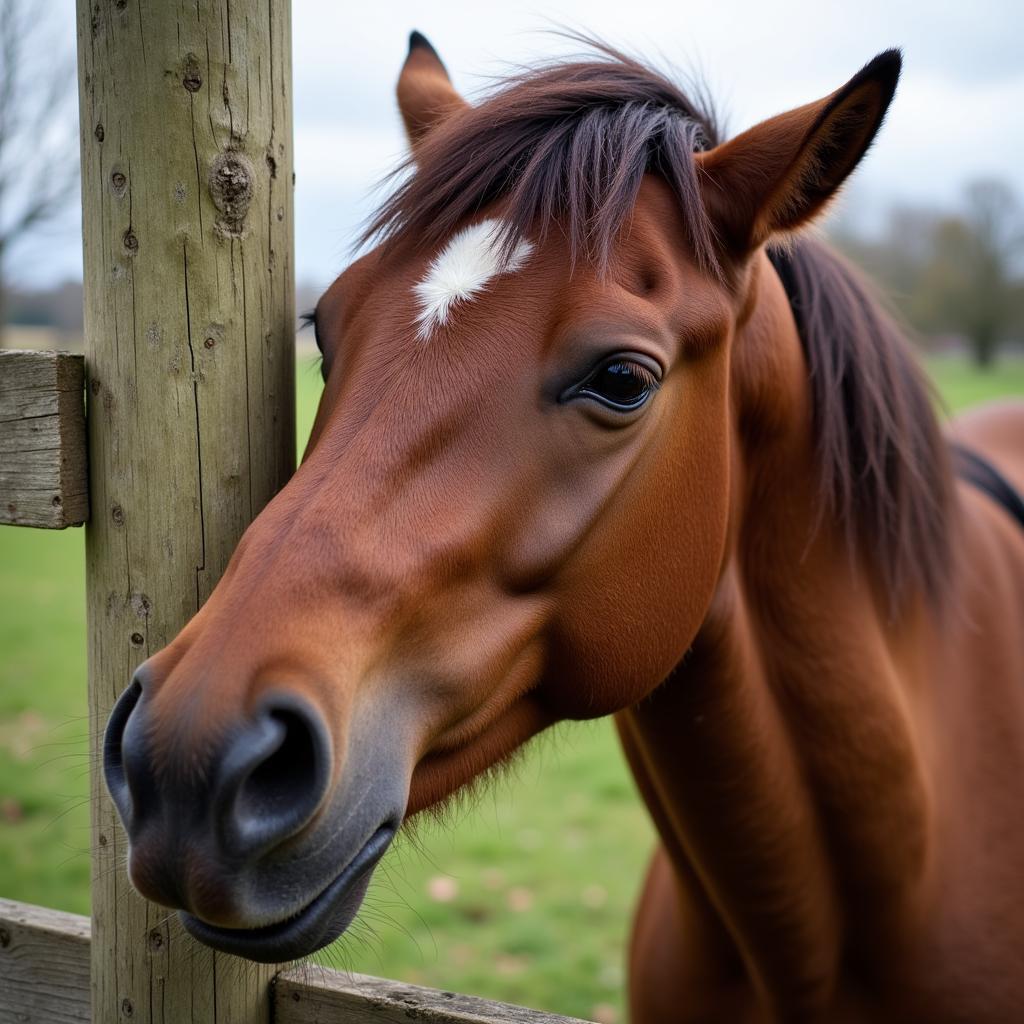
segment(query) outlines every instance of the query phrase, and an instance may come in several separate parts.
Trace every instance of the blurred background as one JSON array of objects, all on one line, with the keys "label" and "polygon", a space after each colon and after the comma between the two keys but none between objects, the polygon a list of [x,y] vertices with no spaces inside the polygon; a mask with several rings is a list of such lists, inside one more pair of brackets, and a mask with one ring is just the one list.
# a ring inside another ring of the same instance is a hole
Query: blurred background
[{"label": "blurred background", "polygon": [[[569,0],[546,4],[378,3],[355,10],[334,0],[298,0],[293,4],[298,309],[305,310],[351,258],[358,228],[381,196],[374,186],[405,153],[392,91],[412,27],[429,35],[463,93],[478,94],[518,65],[578,48],[550,31],[556,25],[589,32],[705,83],[728,133],[832,91],[878,51],[897,44],[905,49],[905,73],[886,128],[822,230],[878,281],[904,322],[936,384],[945,412],[999,394],[1024,395],[1024,129],[1024,7],[1010,0],[951,5],[866,1],[857,6],[790,0],[771,4]],[[327,954],[337,966],[518,1002],[612,1024],[622,1019],[623,957],[631,909],[654,838],[606,722],[561,728],[536,742],[513,770],[440,823],[426,822],[383,863],[357,927]],[[87,914],[89,905],[83,533],[0,529],[0,895]],[[80,349],[82,325],[74,0],[0,0],[0,346]],[[300,449],[310,427],[320,389],[310,341],[300,336],[298,382]]]}]

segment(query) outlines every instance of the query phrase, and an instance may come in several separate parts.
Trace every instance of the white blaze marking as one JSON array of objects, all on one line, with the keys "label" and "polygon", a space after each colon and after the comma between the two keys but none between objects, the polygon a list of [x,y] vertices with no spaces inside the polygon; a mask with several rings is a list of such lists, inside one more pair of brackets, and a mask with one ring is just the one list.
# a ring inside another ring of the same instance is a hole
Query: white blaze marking
[{"label": "white blaze marking", "polygon": [[521,268],[533,250],[532,244],[525,240],[518,241],[509,256],[503,256],[501,240],[502,226],[498,220],[488,219],[459,231],[432,262],[424,279],[414,286],[421,308],[416,320],[419,337],[426,340],[435,328],[446,323],[456,303],[470,301],[482,292],[493,278],[512,273]]}]

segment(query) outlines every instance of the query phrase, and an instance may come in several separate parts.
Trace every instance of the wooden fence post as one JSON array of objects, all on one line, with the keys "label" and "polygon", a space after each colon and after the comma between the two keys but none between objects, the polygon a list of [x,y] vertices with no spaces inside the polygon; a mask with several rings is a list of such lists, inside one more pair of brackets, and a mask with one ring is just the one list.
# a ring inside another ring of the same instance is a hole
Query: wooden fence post
[{"label": "wooden fence post", "polygon": [[[82,169],[86,355],[91,506],[87,537],[90,709],[95,770],[101,731],[113,702],[138,664],[169,641],[209,594],[245,527],[289,477],[294,461],[294,323],[292,223],[291,52],[289,0],[77,0]],[[126,842],[100,779],[93,771],[92,1021],[96,1024],[211,1022],[238,1024],[269,1020],[269,969],[224,957],[192,942],[165,909],[146,903],[131,890],[125,874]]]}]

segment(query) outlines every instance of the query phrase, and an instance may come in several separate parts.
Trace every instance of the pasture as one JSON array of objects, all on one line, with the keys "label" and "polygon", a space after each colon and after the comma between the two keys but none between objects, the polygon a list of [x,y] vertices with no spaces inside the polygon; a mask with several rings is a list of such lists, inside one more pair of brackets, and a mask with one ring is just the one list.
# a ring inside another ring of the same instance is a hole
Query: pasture
[{"label": "pasture", "polygon": [[[391,852],[378,872],[358,924],[324,958],[336,966],[512,1001],[606,1022],[622,1020],[622,955],[630,913],[653,836],[607,722],[562,727],[533,744],[513,769],[450,811],[444,828],[426,820]],[[84,570],[80,529],[56,533],[10,529],[0,531],[0,895],[82,913],[89,910]],[[929,365],[944,403],[953,410],[999,394],[1024,395],[1024,360],[1004,361],[994,372],[981,373],[952,358],[935,358]],[[302,360],[298,373],[299,438],[308,434],[320,388],[317,370]]]}]

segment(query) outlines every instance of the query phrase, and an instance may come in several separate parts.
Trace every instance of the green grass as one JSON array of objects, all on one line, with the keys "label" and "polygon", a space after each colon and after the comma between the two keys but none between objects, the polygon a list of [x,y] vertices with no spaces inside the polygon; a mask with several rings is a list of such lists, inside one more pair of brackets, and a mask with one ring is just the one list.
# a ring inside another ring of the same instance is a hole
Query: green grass
[{"label": "green grass", "polygon": [[[353,969],[608,1021],[621,1019],[624,948],[631,910],[653,838],[607,721],[584,726],[563,726],[532,746],[512,774],[496,782],[444,827],[424,821],[414,845],[403,840],[383,863],[358,923],[327,959]],[[0,530],[0,895],[83,913],[89,912],[88,816],[82,531]],[[985,374],[953,359],[934,359],[928,365],[948,406],[954,409],[999,394],[1024,394],[1024,362],[1008,362]],[[318,374],[305,364],[299,370],[299,433],[308,435],[319,391]]]},{"label": "green grass", "polygon": [[1024,395],[1024,359],[1006,359],[999,363],[991,370],[982,370],[960,359],[948,357],[935,357],[928,361],[928,369],[947,408],[955,411],[999,395]]}]

